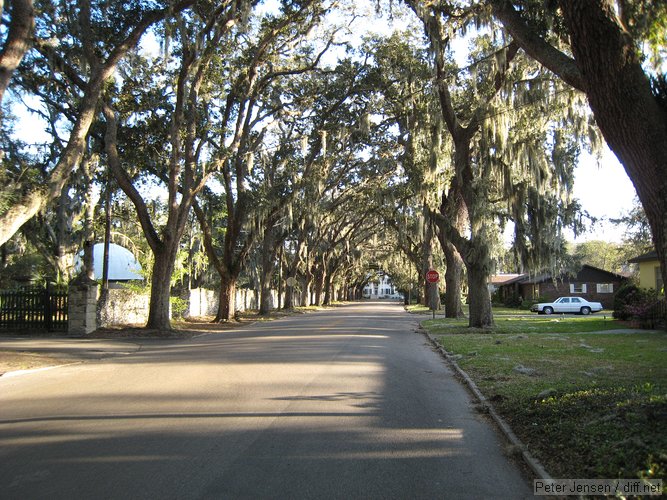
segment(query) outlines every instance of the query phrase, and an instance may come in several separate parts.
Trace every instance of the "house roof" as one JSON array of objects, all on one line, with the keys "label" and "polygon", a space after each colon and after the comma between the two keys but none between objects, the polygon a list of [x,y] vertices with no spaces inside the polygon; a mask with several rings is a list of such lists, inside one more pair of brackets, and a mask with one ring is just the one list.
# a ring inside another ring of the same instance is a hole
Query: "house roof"
[{"label": "house roof", "polygon": [[525,274],[501,274],[497,275],[489,277],[489,283],[495,285],[501,286],[511,284],[521,280],[528,276]]},{"label": "house roof", "polygon": [[582,270],[585,268],[603,273],[619,279],[627,279],[627,276],[600,268],[591,265],[585,264],[582,266]]},{"label": "house roof", "polygon": [[636,263],[656,260],[657,261],[658,259],[656,250],[652,250],[654,251],[651,251],[641,255],[628,260],[629,263]]},{"label": "house roof", "polygon": [[552,279],[552,275],[547,273],[542,273],[544,274],[540,274],[532,276],[527,275],[525,279],[521,280],[521,283],[526,284],[535,284],[540,283],[551,280]]},{"label": "house roof", "polygon": [[[492,277],[490,283],[500,286],[502,286],[518,282],[522,284],[536,284],[548,281],[553,280],[553,275],[549,273],[542,273],[535,275],[524,274],[518,275],[498,275],[501,276],[515,276],[515,278],[504,281],[495,281],[497,276]],[[602,273],[614,278],[623,280],[628,278],[627,277],[617,273],[615,273],[586,264],[584,264],[578,274],[586,269]],[[565,280],[572,277],[568,276],[567,273],[562,273],[558,279]]]}]

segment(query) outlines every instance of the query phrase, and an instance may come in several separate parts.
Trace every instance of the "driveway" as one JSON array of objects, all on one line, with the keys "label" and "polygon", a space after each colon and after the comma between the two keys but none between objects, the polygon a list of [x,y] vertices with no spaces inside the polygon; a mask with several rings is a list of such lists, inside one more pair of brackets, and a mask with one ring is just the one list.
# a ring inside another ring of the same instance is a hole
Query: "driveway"
[{"label": "driveway", "polygon": [[424,337],[415,332],[417,319],[393,303],[361,303],[183,341],[146,343],[140,351],[95,362],[61,367],[20,377],[0,378],[0,498],[514,498],[532,498],[532,490],[516,465],[504,455],[505,446],[487,420],[474,411],[474,403]]}]

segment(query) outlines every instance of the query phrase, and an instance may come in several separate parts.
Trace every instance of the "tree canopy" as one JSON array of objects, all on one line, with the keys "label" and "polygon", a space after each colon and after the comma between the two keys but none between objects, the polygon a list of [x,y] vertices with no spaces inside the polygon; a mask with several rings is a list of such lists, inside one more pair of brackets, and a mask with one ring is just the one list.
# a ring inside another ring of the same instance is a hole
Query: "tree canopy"
[{"label": "tree canopy", "polygon": [[[618,10],[608,1],[562,1],[407,2],[390,6],[410,27],[383,33],[355,33],[359,7],[322,0],[283,1],[272,7],[258,1],[165,0],[161,1],[13,0],[3,14],[0,62],[1,131],[0,242],[5,270],[12,252],[43,256],[45,273],[66,280],[73,273],[70,256],[115,232],[134,241],[151,263],[151,328],[169,328],[169,302],[178,268],[219,290],[219,321],[234,320],[236,287],[249,285],[259,290],[261,312],[271,310],[270,288],[289,289],[288,308],[299,291],[302,303],[324,304],[361,288],[381,265],[408,289],[419,282],[423,299],[437,298],[437,287],[426,286],[423,273],[436,264],[444,266],[446,314],[459,317],[464,292],[470,304],[470,326],[493,325],[487,282],[501,258],[516,271],[554,269],[566,251],[564,228],[581,229],[582,213],[572,194],[573,173],[582,148],[595,151],[605,139],[624,165],[635,186],[662,266],[667,253],[666,201],[667,129],[664,68],[666,7],[645,1],[622,2]],[[44,125],[46,141],[19,130],[30,112]],[[597,250],[581,247],[577,258],[598,259]],[[465,54],[453,49],[455,39],[468,46]]]}]

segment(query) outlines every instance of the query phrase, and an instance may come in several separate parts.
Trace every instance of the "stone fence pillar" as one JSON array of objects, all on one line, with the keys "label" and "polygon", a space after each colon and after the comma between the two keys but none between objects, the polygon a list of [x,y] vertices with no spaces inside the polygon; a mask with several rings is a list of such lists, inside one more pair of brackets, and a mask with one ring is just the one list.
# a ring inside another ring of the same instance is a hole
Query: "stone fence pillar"
[{"label": "stone fence pillar", "polygon": [[97,307],[98,283],[82,275],[80,275],[71,282],[69,286],[68,301],[68,334],[77,336],[86,335],[97,329]]}]

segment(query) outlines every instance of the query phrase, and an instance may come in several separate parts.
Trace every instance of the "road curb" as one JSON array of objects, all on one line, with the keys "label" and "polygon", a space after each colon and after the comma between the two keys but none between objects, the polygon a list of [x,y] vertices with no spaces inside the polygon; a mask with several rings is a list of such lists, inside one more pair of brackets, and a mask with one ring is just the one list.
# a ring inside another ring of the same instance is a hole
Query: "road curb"
[{"label": "road curb", "polygon": [[463,380],[466,386],[472,393],[495,423],[506,438],[516,449],[520,450],[522,459],[538,478],[542,480],[552,480],[552,478],[539,461],[531,454],[526,446],[516,435],[511,428],[497,412],[490,401],[486,398],[475,383],[465,371],[460,367],[456,361],[429,332],[420,326],[416,331],[424,335],[432,345]]}]

